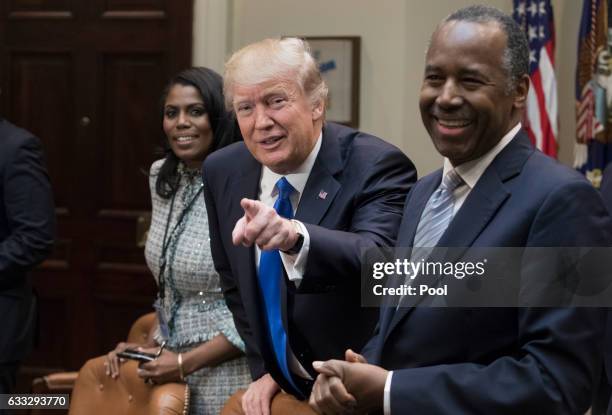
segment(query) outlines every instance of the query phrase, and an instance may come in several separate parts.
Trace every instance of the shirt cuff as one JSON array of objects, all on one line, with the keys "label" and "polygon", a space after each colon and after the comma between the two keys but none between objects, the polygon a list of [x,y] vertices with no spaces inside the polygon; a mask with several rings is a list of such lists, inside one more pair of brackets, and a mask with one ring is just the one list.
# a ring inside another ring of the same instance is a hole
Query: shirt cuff
[{"label": "shirt cuff", "polygon": [[298,288],[304,275],[310,246],[310,239],[309,234],[304,224],[294,219],[294,223],[299,227],[304,238],[302,246],[300,250],[297,254],[290,254],[280,251],[280,255],[289,280],[294,282]]},{"label": "shirt cuff", "polygon": [[383,412],[384,415],[390,415],[391,413],[391,405],[390,401],[391,395],[390,397],[391,391],[391,384],[393,373],[393,371],[389,371],[385,384],[384,389]]}]

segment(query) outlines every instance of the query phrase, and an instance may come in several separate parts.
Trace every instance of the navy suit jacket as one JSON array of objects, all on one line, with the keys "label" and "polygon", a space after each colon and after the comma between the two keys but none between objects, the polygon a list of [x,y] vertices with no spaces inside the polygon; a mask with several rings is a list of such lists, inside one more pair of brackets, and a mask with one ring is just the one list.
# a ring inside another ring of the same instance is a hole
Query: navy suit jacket
[{"label": "navy suit jacket", "polygon": [[[600,309],[518,308],[467,308],[390,307],[382,309],[376,334],[362,351],[369,362],[394,371],[391,386],[391,413],[445,414],[584,414],[589,405],[594,381],[601,370],[603,313]],[[610,219],[597,192],[582,176],[534,149],[524,132],[520,132],[494,160],[472,190],[437,244],[443,247],[507,247],[608,246],[612,240]],[[417,182],[408,197],[397,243],[401,247],[411,247],[419,219],[427,201],[440,183],[442,172],[436,171]]]},{"label": "navy suit jacket", "polygon": [[[282,303],[284,320],[291,348],[302,365],[315,378],[316,374],[311,365],[312,361],[343,357],[346,348],[362,346],[372,334],[377,318],[375,309],[360,308],[360,255],[363,248],[374,246],[390,246],[394,244],[406,195],[416,178],[414,166],[403,153],[393,146],[375,137],[332,123],[325,123],[321,148],[305,186],[295,218],[304,223],[310,235],[310,247],[304,277],[298,289],[285,278]],[[240,204],[241,198],[257,199],[262,166],[252,157],[244,143],[236,143],[210,155],[204,163],[204,189],[211,233],[211,248],[215,266],[220,275],[226,301],[233,314],[236,326],[247,346],[247,354],[252,375],[255,380],[268,371],[284,390],[306,398],[310,392],[307,385],[302,391],[295,391],[284,379],[278,367],[268,340],[265,314],[262,305],[255,266],[254,248],[232,245],[231,234],[235,224],[244,214]]]},{"label": "navy suit jacket", "polygon": [[[607,325],[604,346],[605,344],[605,358],[606,378],[599,392],[601,395],[600,399],[603,397],[608,404],[607,414],[612,415],[612,400],[608,403],[609,398],[611,394],[610,389],[610,384],[612,381],[612,311],[608,311]],[[612,162],[604,170],[600,189],[603,200],[609,212],[612,214]],[[604,412],[604,408],[597,407],[597,410],[592,412],[596,415]],[[604,404],[601,402],[596,402],[594,403],[594,407]]]},{"label": "navy suit jacket", "polygon": [[35,327],[35,306],[26,272],[44,259],[52,247],[54,236],[55,213],[49,181],[44,165],[41,145],[38,139],[28,132],[0,118],[0,316],[2,316],[2,327],[0,331],[0,365],[18,362],[24,358],[30,348]]},{"label": "navy suit jacket", "polygon": [[610,162],[604,170],[600,189],[602,197],[607,208],[612,214],[612,163]]}]

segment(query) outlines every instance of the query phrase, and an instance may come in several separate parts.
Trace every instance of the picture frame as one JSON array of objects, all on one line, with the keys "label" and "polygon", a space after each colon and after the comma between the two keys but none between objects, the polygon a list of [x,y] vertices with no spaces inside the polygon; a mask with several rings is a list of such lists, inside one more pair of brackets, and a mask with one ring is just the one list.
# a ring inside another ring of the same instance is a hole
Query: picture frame
[{"label": "picture frame", "polygon": [[313,55],[319,65],[320,70],[329,90],[326,105],[326,120],[346,125],[355,128],[359,128],[360,60],[361,38],[357,36],[299,36],[309,43]]}]

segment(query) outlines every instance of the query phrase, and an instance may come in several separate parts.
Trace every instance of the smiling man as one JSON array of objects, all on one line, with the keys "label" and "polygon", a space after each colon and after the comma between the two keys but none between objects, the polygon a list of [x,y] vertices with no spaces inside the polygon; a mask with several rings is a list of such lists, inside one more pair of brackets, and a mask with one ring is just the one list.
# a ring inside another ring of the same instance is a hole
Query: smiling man
[{"label": "smiling man", "polygon": [[211,230],[211,246],[216,269],[220,274],[225,297],[238,329],[246,344],[253,384],[230,400],[223,413],[270,414],[311,412],[307,404],[296,401],[308,397],[316,373],[312,367],[313,360],[342,357],[346,347],[361,347],[372,333],[376,319],[375,310],[360,308],[360,264],[362,249],[375,246],[388,246],[394,244],[406,195],[416,178],[414,166],[401,151],[378,138],[324,120],[327,88],[305,42],[295,38],[269,39],[247,46],[234,54],[226,64],[225,93],[227,104],[235,113],[244,141],[216,152],[207,159],[204,166],[205,193]]},{"label": "smiling man", "polygon": [[[451,14],[434,31],[428,51],[420,97],[421,118],[438,152],[445,157],[443,168],[419,180],[409,194],[397,240],[398,247],[460,247],[466,253],[470,247],[587,247],[612,245],[612,224],[599,196],[585,178],[534,149],[520,124],[529,86],[528,74],[529,54],[527,40],[513,19],[496,9],[484,6],[471,6]],[[360,355],[347,351],[345,361],[315,362],[319,374],[309,401],[316,411],[326,414],[383,410],[385,414],[580,414],[586,413],[601,368],[603,317],[601,309],[574,308],[457,308],[411,307],[382,307],[377,330]]]}]

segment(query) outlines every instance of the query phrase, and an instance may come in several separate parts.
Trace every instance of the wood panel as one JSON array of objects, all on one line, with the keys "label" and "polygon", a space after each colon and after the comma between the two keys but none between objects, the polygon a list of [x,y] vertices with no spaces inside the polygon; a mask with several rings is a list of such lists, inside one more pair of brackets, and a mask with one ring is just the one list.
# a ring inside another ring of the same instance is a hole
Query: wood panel
[{"label": "wood panel", "polygon": [[135,317],[150,311],[156,288],[144,261],[143,249],[137,245],[136,231],[140,217],[150,209],[147,172],[162,138],[159,96],[167,79],[179,70],[188,67],[191,61],[192,0],[2,0],[0,4],[0,114],[38,135],[43,140],[57,206],[58,236],[54,252],[31,276],[40,298],[41,322],[40,343],[22,369],[21,385],[32,376],[59,369],[76,370],[89,358],[104,352],[124,337]]},{"label": "wood panel", "polygon": [[45,12],[52,11],[68,11],[72,10],[72,0],[10,0],[9,12],[28,11],[32,12],[35,11],[41,11]]},{"label": "wood panel", "polygon": [[104,11],[160,11],[165,12],[164,1],[160,0],[105,0],[104,2],[105,6]]},{"label": "wood panel", "polygon": [[74,153],[76,148],[74,123],[75,119],[75,92],[72,80],[74,76],[74,59],[70,53],[16,51],[9,56],[12,82],[9,86],[10,108],[9,118],[18,125],[32,126],[31,131],[43,141],[48,170],[52,180],[55,201],[58,208],[64,208],[66,213],[70,214],[69,195],[75,184],[72,180],[75,166],[69,161],[78,156]]},{"label": "wood panel", "polygon": [[164,64],[161,54],[107,54],[102,57],[102,78],[105,92],[102,98],[101,109],[101,117],[106,120],[100,131],[100,147],[104,151],[100,154],[98,167],[108,172],[102,180],[99,196],[98,212],[104,209],[118,209],[137,210],[150,209],[150,197],[146,173],[154,158],[153,149],[161,139],[159,96],[165,81],[163,72]]},{"label": "wood panel", "polygon": [[37,291],[46,288],[44,296],[39,296],[38,300],[39,314],[39,342],[36,353],[31,357],[28,363],[30,366],[43,367],[65,368],[71,366],[70,349],[66,347],[66,339],[70,338],[72,332],[75,328],[73,324],[74,319],[70,312],[75,308],[70,299],[70,293],[63,290],[55,290],[43,284],[39,284]]},{"label": "wood panel", "polygon": [[74,14],[72,8],[72,0],[11,0],[9,8],[9,19],[70,19],[74,17]]}]

